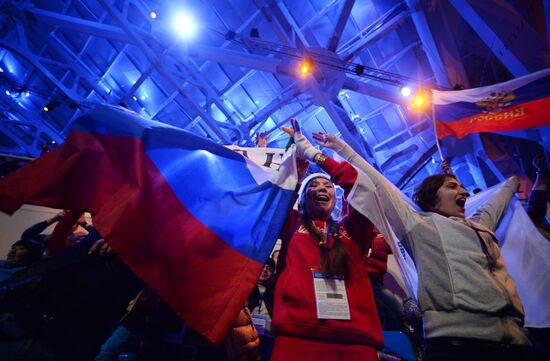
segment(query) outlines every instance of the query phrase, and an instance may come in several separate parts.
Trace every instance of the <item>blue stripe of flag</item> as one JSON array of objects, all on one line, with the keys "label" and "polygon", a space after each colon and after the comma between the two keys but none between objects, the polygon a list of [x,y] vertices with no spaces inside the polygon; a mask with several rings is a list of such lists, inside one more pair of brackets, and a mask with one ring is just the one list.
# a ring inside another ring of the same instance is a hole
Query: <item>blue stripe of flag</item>
[{"label": "blue stripe of flag", "polygon": [[98,107],[79,119],[72,125],[71,130],[84,131],[115,136],[124,136],[142,139],[146,153],[166,180],[178,198],[189,212],[227,244],[242,254],[261,263],[265,261],[272,249],[290,208],[295,191],[283,189],[270,182],[258,184],[251,174],[243,156],[225,147],[194,135],[181,129],[153,121],[149,121],[122,110],[105,107]]},{"label": "blue stripe of flag", "polygon": [[294,192],[283,189],[270,182],[258,185],[251,175],[245,163],[201,150],[192,150],[168,147],[148,149],[147,154],[168,182],[180,201],[193,216],[216,234],[227,244],[242,254],[259,262],[263,263],[271,251],[279,231],[286,218]]}]

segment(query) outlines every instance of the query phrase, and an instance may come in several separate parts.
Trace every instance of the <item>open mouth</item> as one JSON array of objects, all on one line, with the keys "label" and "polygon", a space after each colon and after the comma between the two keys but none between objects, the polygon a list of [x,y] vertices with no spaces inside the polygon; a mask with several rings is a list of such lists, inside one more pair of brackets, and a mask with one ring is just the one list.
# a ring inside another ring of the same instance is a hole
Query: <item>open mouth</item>
[{"label": "open mouth", "polygon": [[318,202],[329,202],[330,200],[329,196],[324,194],[320,194],[316,196],[315,200]]},{"label": "open mouth", "polygon": [[459,207],[464,208],[466,202],[466,198],[461,197],[456,200],[456,203]]}]

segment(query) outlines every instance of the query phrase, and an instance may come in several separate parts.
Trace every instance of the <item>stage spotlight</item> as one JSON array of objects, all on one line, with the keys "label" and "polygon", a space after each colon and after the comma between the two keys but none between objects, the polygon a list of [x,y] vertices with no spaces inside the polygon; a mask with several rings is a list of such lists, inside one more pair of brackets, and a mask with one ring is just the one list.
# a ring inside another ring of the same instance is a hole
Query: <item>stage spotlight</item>
[{"label": "stage spotlight", "polygon": [[422,94],[417,94],[414,99],[414,104],[419,107],[424,105],[426,103],[426,99],[424,95]]},{"label": "stage spotlight", "polygon": [[151,11],[150,13],[150,17],[154,20],[157,19],[157,15],[158,16],[156,12],[155,11]]},{"label": "stage spotlight", "polygon": [[415,93],[412,100],[411,104],[411,108],[417,110],[421,110],[426,107],[426,106],[428,102],[428,96],[426,92],[421,90]]},{"label": "stage spotlight", "polygon": [[412,92],[410,88],[407,86],[403,86],[400,91],[401,95],[405,97],[409,97],[410,96]]},{"label": "stage spotlight", "polygon": [[173,17],[172,24],[173,29],[181,38],[188,39],[194,37],[198,27],[198,25],[193,15],[189,13],[178,13]]},{"label": "stage spotlight", "polygon": [[44,112],[48,112],[56,108],[60,105],[60,102],[57,100],[52,100],[43,107]]},{"label": "stage spotlight", "polygon": [[306,75],[310,73],[313,65],[311,60],[307,60],[307,59],[300,63],[299,67],[299,71],[301,75]]}]

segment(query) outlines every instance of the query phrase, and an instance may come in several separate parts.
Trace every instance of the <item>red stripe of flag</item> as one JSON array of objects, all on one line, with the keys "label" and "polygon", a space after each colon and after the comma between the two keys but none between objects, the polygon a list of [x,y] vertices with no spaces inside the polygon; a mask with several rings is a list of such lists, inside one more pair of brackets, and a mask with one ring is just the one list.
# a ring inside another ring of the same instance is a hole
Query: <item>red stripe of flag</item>
[{"label": "red stripe of flag", "polygon": [[550,97],[520,104],[512,107],[506,108],[497,113],[489,114],[480,113],[472,116],[455,121],[449,122],[443,122],[436,120],[436,127],[438,139],[451,135],[461,138],[469,134],[483,132],[497,132],[508,131],[532,128],[548,125],[550,124]]},{"label": "red stripe of flag", "polygon": [[79,209],[94,212],[94,225],[123,261],[148,284],[192,327],[215,343],[221,343],[255,284],[263,265],[237,252],[191,215],[180,202],[169,185],[146,154],[141,140],[129,137],[103,135],[72,131],[64,145],[22,168],[0,181],[0,209],[11,214],[24,203],[67,209]]}]

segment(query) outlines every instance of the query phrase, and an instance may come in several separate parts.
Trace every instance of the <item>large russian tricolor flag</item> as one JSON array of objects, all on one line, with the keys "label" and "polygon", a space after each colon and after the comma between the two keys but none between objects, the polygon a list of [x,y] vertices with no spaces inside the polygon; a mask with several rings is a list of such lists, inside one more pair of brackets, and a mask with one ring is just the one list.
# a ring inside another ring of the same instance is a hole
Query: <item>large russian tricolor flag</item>
[{"label": "large russian tricolor flag", "polygon": [[432,99],[437,137],[441,139],[451,135],[460,138],[472,133],[487,132],[507,132],[539,127],[550,125],[550,69],[546,69],[513,80],[484,87],[455,91],[443,91],[433,90]]},{"label": "large russian tricolor flag", "polygon": [[0,181],[0,210],[11,214],[24,203],[67,209],[84,210],[94,213],[94,225],[119,256],[137,274],[159,293],[189,325],[216,343],[220,343],[247,299],[277,238],[290,208],[297,181],[293,150],[284,155],[277,170],[256,164],[239,153],[171,126],[143,119],[132,113],[116,108],[101,106],[76,120],[64,144],[6,177]]}]

